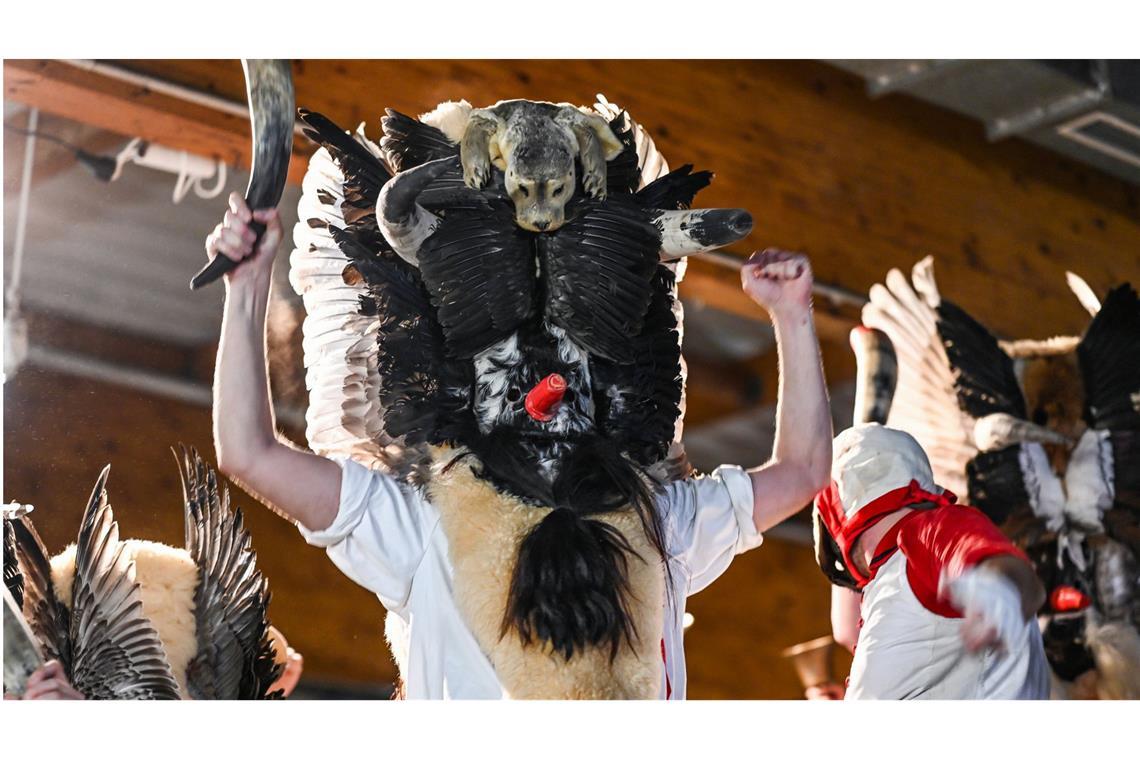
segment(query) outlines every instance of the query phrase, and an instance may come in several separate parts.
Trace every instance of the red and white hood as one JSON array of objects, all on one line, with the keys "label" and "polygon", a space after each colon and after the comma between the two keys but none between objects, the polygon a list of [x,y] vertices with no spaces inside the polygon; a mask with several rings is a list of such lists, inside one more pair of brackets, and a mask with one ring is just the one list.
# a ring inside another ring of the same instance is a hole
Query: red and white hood
[{"label": "red and white hood", "polygon": [[953,502],[954,496],[935,485],[929,460],[917,441],[907,433],[874,422],[850,427],[834,439],[831,485],[816,497],[815,508],[824,527],[840,551],[845,568],[860,586],[867,582],[853,563],[853,550],[859,536],[884,517],[905,507],[922,502]]}]

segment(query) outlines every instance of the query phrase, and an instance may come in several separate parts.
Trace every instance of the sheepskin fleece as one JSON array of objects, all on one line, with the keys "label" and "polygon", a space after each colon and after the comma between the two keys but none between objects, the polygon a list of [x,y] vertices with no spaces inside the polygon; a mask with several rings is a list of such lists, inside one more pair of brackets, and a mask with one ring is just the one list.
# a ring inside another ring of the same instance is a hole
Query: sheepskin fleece
[{"label": "sheepskin fleece", "polygon": [[455,143],[460,143],[473,106],[465,100],[457,101],[448,101],[441,103],[431,111],[420,115],[419,120],[441,130],[448,139]]},{"label": "sheepskin fleece", "polygon": [[1095,661],[1097,672],[1097,696],[1101,699],[1140,699],[1140,635],[1134,627],[1120,622],[1097,623],[1090,619],[1086,626],[1086,639]]},{"label": "sheepskin fleece", "polygon": [[[124,540],[124,554],[135,563],[136,580],[139,585],[143,613],[149,620],[159,636],[172,671],[184,698],[187,698],[186,670],[197,649],[194,595],[198,580],[198,569],[188,552],[159,543],[139,540]],[[51,560],[52,578],[59,599],[70,609],[72,602],[72,586],[75,570],[75,548],[73,544]]]},{"label": "sheepskin fleece", "polygon": [[632,509],[597,517],[619,530],[645,562],[630,557],[631,614],[637,636],[632,646],[623,646],[611,664],[608,646],[577,653],[568,663],[547,644],[524,647],[515,631],[499,636],[519,546],[528,531],[552,510],[530,506],[512,496],[501,493],[472,472],[470,456],[444,473],[439,465],[450,460],[451,454],[436,453],[436,470],[429,488],[429,498],[439,511],[453,567],[453,590],[457,607],[490,662],[509,697],[532,699],[652,699],[658,696],[662,676],[660,642],[664,612],[664,570]]}]

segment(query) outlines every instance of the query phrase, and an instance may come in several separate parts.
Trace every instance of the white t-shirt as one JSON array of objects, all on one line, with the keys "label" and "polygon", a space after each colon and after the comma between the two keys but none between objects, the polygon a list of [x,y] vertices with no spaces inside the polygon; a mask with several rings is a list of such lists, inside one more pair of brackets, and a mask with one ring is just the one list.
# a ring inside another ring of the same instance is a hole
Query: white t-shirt
[{"label": "white t-shirt", "polygon": [[[453,598],[452,567],[437,509],[415,489],[349,460],[342,461],[341,502],[334,523],[321,532],[298,527],[308,544],[325,547],[330,558],[349,578],[376,594],[389,613],[386,631],[410,698],[497,699],[506,696],[494,670],[461,617]],[[740,468],[726,464],[709,475],[670,483],[659,498],[675,593],[661,600],[665,610],[663,631],[664,665],[659,698],[684,699],[686,679],[682,631],[685,598],[709,585],[726,570],[734,556],[760,545],[762,538],[753,521],[753,491],[750,477]]]}]

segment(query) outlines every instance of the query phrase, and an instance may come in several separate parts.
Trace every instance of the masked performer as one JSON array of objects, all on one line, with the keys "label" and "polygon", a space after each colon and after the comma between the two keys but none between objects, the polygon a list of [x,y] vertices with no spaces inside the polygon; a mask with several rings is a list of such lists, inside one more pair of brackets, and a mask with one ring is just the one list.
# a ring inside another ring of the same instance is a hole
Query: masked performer
[{"label": "masked performer", "polygon": [[[782,369],[775,451],[769,464],[751,471],[725,465],[710,475],[674,480],[682,389],[676,273],[680,257],[742,238],[752,225],[742,210],[688,210],[692,197],[711,177],[684,167],[670,173],[643,129],[606,103],[591,110],[531,101],[506,101],[486,110],[451,102],[417,120],[389,111],[380,145],[304,111],[310,136],[321,144],[304,182],[291,278],[309,310],[304,329],[310,398],[308,438],[317,456],[277,440],[266,382],[263,334],[272,260],[282,234],[274,211],[252,212],[234,195],[224,220],[207,240],[207,252],[243,262],[227,278],[227,299],[215,381],[215,433],[220,467],[273,507],[297,522],[308,543],[324,547],[343,572],[376,594],[388,611],[387,634],[409,698],[684,698],[686,681],[681,632],[685,598],[719,577],[735,555],[760,544],[762,532],[805,505],[825,481],[830,453],[830,417],[810,308],[811,272],[805,257],[771,250],[753,257],[743,271],[744,289],[773,317]],[[269,227],[254,251],[251,221]]]},{"label": "masked performer", "polygon": [[1048,697],[1048,670],[1034,613],[1045,596],[1028,560],[980,511],[955,503],[954,497],[935,484],[926,455],[911,435],[870,422],[849,428],[835,439],[831,486],[816,498],[817,540],[823,547],[820,560],[828,576],[862,591],[861,616],[846,699],[1039,699]]},{"label": "masked performer", "polygon": [[[866,388],[870,415],[912,434],[930,454],[936,479],[979,506],[1032,560],[1048,594],[1040,616],[1057,696],[1140,697],[1140,360],[1140,299],[1128,283],[1114,287],[1101,302],[1085,282],[1069,273],[1069,285],[1092,318],[1082,336],[1059,336],[1044,340],[1000,340],[939,292],[930,257],[915,265],[910,278],[892,269],[884,284],[873,287],[862,317],[866,327],[852,336]],[[897,380],[886,384],[875,368],[890,369],[897,364]]]},{"label": "masked performer", "polygon": [[83,517],[77,542],[51,559],[28,515],[9,510],[5,516],[5,585],[20,607],[47,663],[29,677],[25,698],[150,699],[259,699],[278,695],[273,685],[280,675],[266,617],[269,596],[267,582],[259,572],[240,510],[230,509],[228,493],[194,451],[184,451],[181,459],[187,540],[184,550],[149,541],[121,540],[105,488],[110,468],[105,468],[94,488]]}]

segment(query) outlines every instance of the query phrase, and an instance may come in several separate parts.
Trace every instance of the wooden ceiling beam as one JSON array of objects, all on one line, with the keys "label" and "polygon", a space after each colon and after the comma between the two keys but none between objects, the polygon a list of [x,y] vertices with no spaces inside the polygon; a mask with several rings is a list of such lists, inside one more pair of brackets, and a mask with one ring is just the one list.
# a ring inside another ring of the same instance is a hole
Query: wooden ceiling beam
[{"label": "wooden ceiling beam", "polygon": [[[250,130],[248,120],[57,61],[43,60],[6,60],[4,67],[5,98],[37,108],[42,111],[129,137],[137,137],[169,148],[223,161],[230,165],[248,169],[251,155]],[[290,165],[290,181],[298,185],[304,174],[312,145],[298,144]]]},{"label": "wooden ceiling beam", "polygon": [[[250,148],[248,123],[237,117],[130,84],[58,61],[6,61],[4,78],[6,97],[49,113],[126,136],[138,136],[174,149],[224,160],[231,164],[248,168]],[[749,319],[765,319],[764,312],[744,296],[735,273],[706,262],[694,261],[682,289],[685,295],[702,300],[710,306]],[[296,147],[288,180],[295,185],[301,183],[312,146],[305,143]],[[818,317],[821,337],[826,340],[841,335],[844,340],[850,324],[821,313]],[[230,96],[237,80],[229,80],[223,95]],[[216,82],[209,80],[208,87],[217,90]],[[234,77],[240,77],[240,69],[235,67]]]}]

